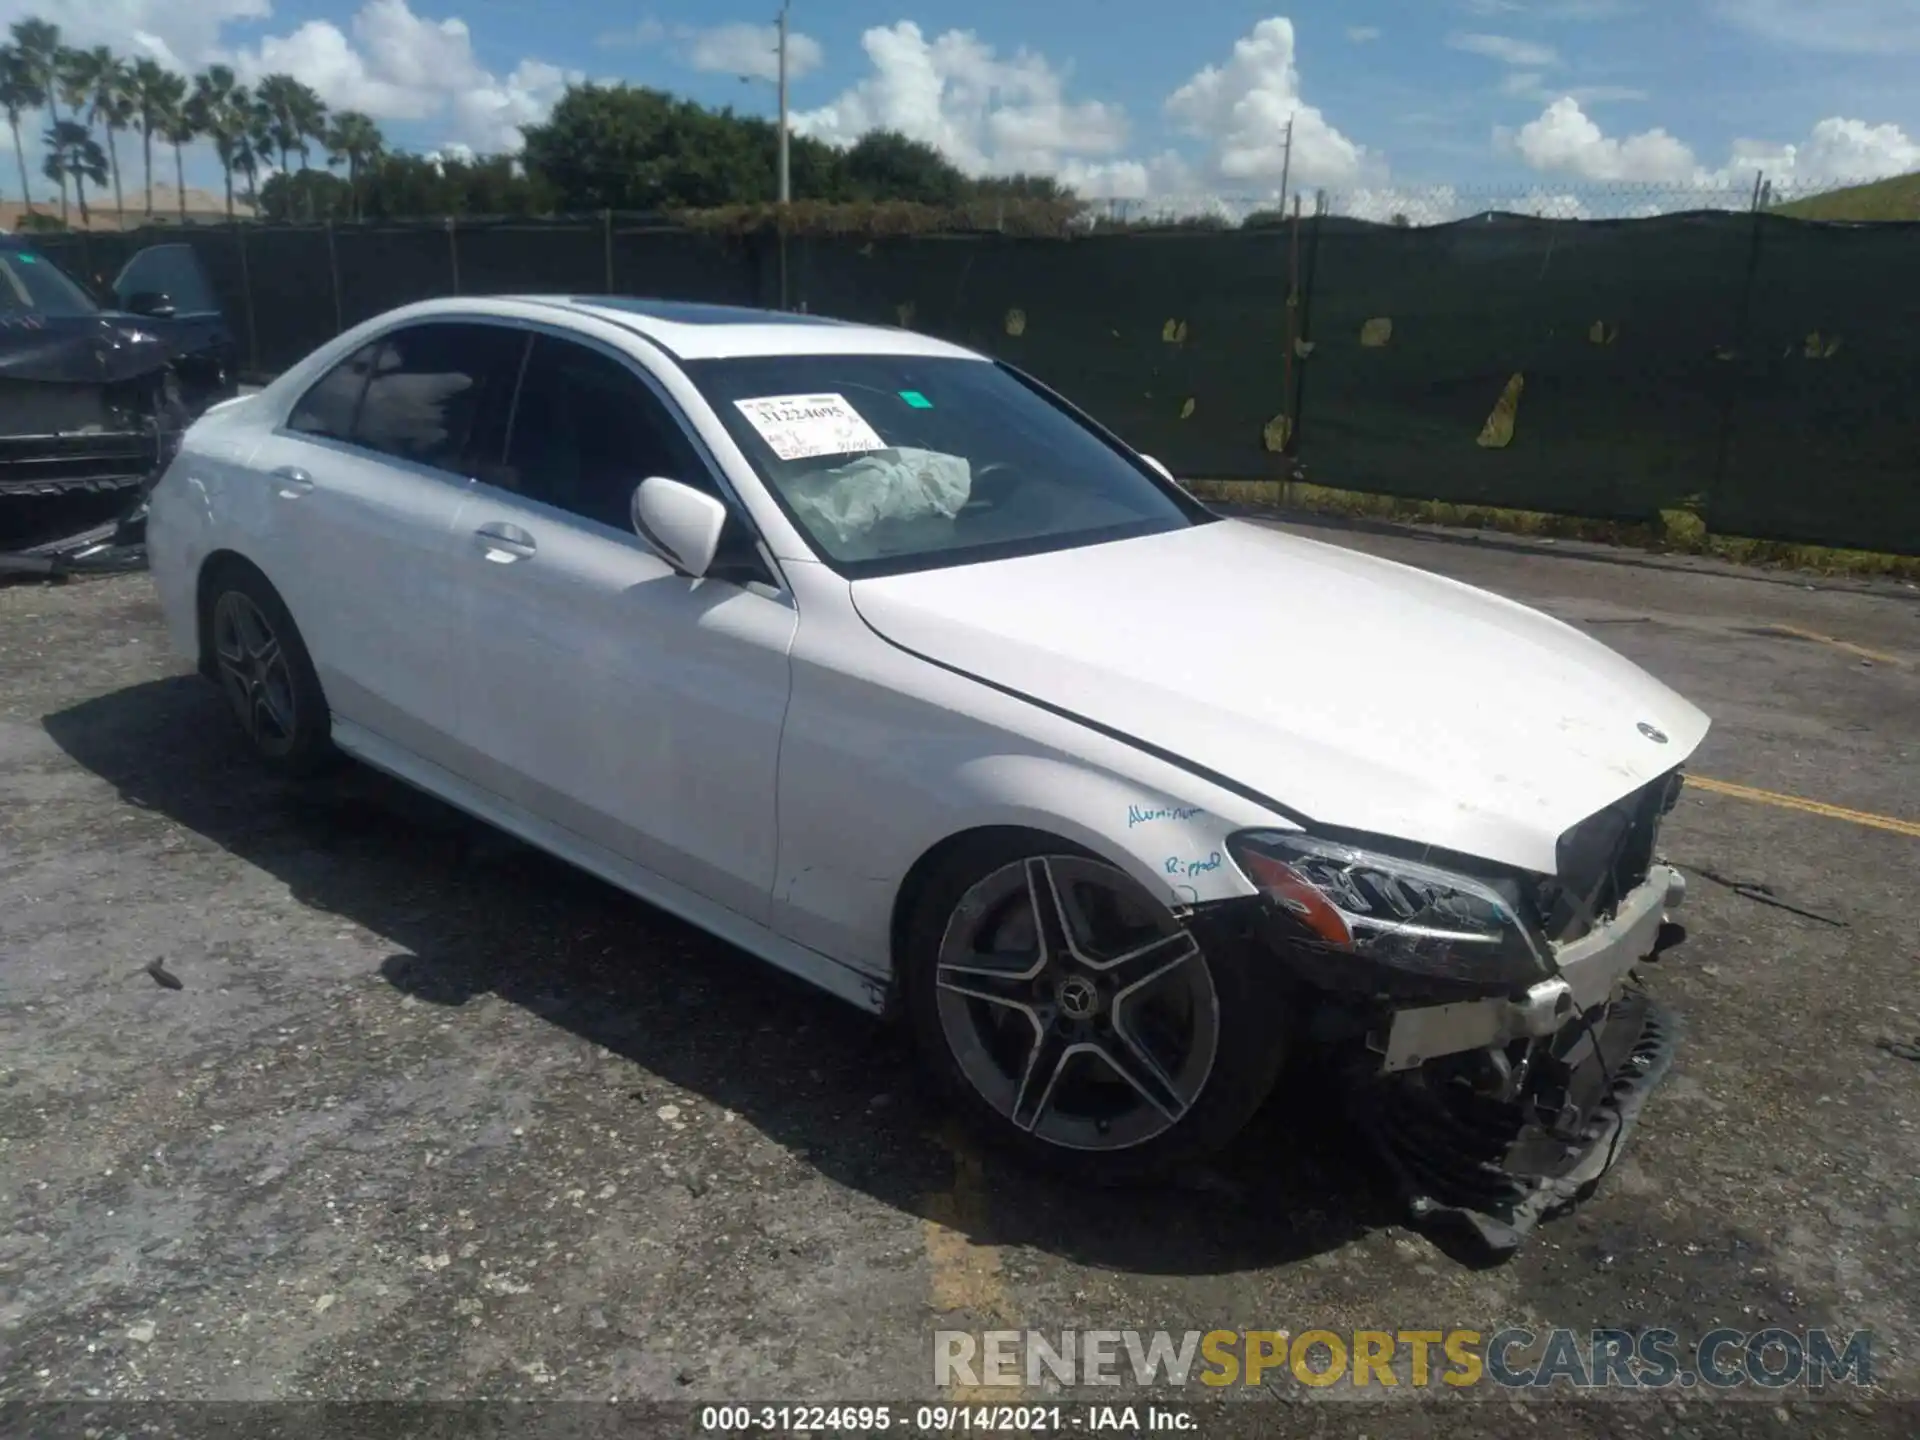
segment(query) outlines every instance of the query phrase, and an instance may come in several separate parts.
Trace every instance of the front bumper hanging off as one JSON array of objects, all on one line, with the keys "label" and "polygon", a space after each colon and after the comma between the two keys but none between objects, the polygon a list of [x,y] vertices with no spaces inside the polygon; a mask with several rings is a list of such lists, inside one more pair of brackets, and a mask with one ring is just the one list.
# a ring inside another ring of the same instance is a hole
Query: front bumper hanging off
[{"label": "front bumper hanging off", "polygon": [[1417,1221],[1467,1227],[1493,1252],[1512,1252],[1540,1220],[1585,1197],[1616,1161],[1643,1104],[1669,1068],[1678,1031],[1677,1017],[1653,1001],[1631,978],[1635,966],[1664,947],[1672,930],[1667,913],[1684,900],[1684,878],[1670,866],[1655,864],[1609,919],[1558,952],[1554,977],[1513,998],[1401,1009],[1374,1042],[1352,1094],[1357,1122],[1399,1183]]},{"label": "front bumper hanging off", "polygon": [[[1476,1075],[1461,1056],[1405,1071],[1370,1074],[1349,1091],[1356,1122],[1396,1180],[1415,1220],[1426,1225],[1464,1227],[1494,1254],[1512,1253],[1540,1221],[1586,1197],[1617,1159],[1648,1096],[1668,1071],[1679,1029],[1677,1018],[1634,985],[1606,1004],[1577,1018],[1549,1041],[1522,1042],[1527,1073],[1505,1096],[1489,1092],[1484,1071]],[[1506,1051],[1494,1050],[1473,1058],[1512,1071]]]}]

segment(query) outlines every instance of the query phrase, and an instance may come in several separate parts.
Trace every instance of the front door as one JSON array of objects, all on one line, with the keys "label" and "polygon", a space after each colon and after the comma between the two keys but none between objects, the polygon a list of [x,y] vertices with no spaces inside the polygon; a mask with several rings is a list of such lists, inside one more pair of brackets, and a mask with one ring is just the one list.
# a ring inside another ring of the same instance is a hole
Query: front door
[{"label": "front door", "polygon": [[790,598],[774,585],[682,576],[639,539],[629,522],[631,494],[640,481],[656,474],[719,491],[709,464],[659,393],[628,359],[582,342],[544,335],[535,340],[513,410],[511,438],[499,467],[483,471],[457,517],[466,611],[461,739],[482,783],[512,802],[636,865],[759,922],[765,919],[776,863],[776,765],[789,685],[788,651],[797,620]]},{"label": "front door", "polygon": [[455,658],[462,604],[458,588],[469,576],[453,525],[470,486],[475,454],[497,453],[505,432],[505,412],[529,338],[524,330],[473,322],[436,322],[404,326],[375,340],[322,376],[254,455],[253,468],[263,476],[261,557],[301,629],[333,713],[437,764],[452,766],[458,680]]}]

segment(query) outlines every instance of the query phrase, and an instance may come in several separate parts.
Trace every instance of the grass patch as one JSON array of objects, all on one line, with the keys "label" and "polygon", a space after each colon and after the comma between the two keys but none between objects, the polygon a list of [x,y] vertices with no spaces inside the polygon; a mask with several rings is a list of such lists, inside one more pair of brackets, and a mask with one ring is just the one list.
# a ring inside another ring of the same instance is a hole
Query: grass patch
[{"label": "grass patch", "polygon": [[1654,553],[1698,555],[1740,564],[1860,577],[1883,576],[1920,581],[1920,557],[1907,556],[1712,534],[1699,516],[1688,510],[1662,511],[1660,523],[1632,523],[1589,519],[1534,511],[1401,498],[1334,488],[1305,482],[1196,480],[1186,484],[1201,499],[1285,510],[1414,524],[1441,525],[1547,538],[1579,540],[1641,549]]},{"label": "grass patch", "polygon": [[1855,222],[1920,221],[1920,172],[1842,189],[1774,206],[1773,213],[1805,220]]}]

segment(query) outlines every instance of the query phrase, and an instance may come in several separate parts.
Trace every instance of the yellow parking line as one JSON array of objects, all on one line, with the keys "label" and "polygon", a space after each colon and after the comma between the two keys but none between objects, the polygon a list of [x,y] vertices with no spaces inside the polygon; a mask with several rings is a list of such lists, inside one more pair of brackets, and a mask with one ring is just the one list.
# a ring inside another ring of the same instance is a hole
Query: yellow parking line
[{"label": "yellow parking line", "polygon": [[1795,810],[1913,837],[1920,838],[1920,823],[1864,812],[1703,776],[1689,775],[1685,782],[1687,787]]},{"label": "yellow parking line", "polygon": [[1881,663],[1906,666],[1907,661],[1901,657],[1878,651],[1817,632],[1779,623],[1774,623],[1766,627],[1774,632],[1829,645],[1852,654]]},{"label": "yellow parking line", "polygon": [[[1004,1285],[998,1248],[971,1239],[986,1228],[988,1217],[987,1189],[981,1160],[969,1139],[952,1126],[934,1138],[953,1155],[954,1181],[951,1190],[923,1196],[924,1240],[929,1266],[932,1309],[945,1314],[968,1311],[980,1323],[996,1328],[1018,1328],[1018,1316]],[[941,1398],[955,1404],[1017,1401],[1025,1388],[955,1385]]]}]

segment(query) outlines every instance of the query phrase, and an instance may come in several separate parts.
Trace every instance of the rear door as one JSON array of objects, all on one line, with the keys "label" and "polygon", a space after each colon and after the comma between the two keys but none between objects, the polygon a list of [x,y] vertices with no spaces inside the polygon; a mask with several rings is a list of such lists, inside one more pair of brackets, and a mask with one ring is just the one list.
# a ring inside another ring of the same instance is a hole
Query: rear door
[{"label": "rear door", "polygon": [[417,323],[385,333],[318,380],[255,454],[252,467],[263,477],[280,570],[272,574],[306,639],[333,712],[437,764],[460,770],[451,738],[457,711],[454,653],[462,615],[461,585],[470,579],[466,550],[454,540],[453,525],[477,469],[502,450],[507,413],[528,339],[526,332],[509,326],[466,321]]},{"label": "rear door", "polygon": [[[189,244],[173,243],[144,248],[129,260],[114,283],[115,304],[123,311],[140,314],[141,320],[173,348],[183,399],[193,416],[211,404],[237,393],[238,345],[200,260]],[[166,306],[156,314],[154,303],[164,298]]]}]

